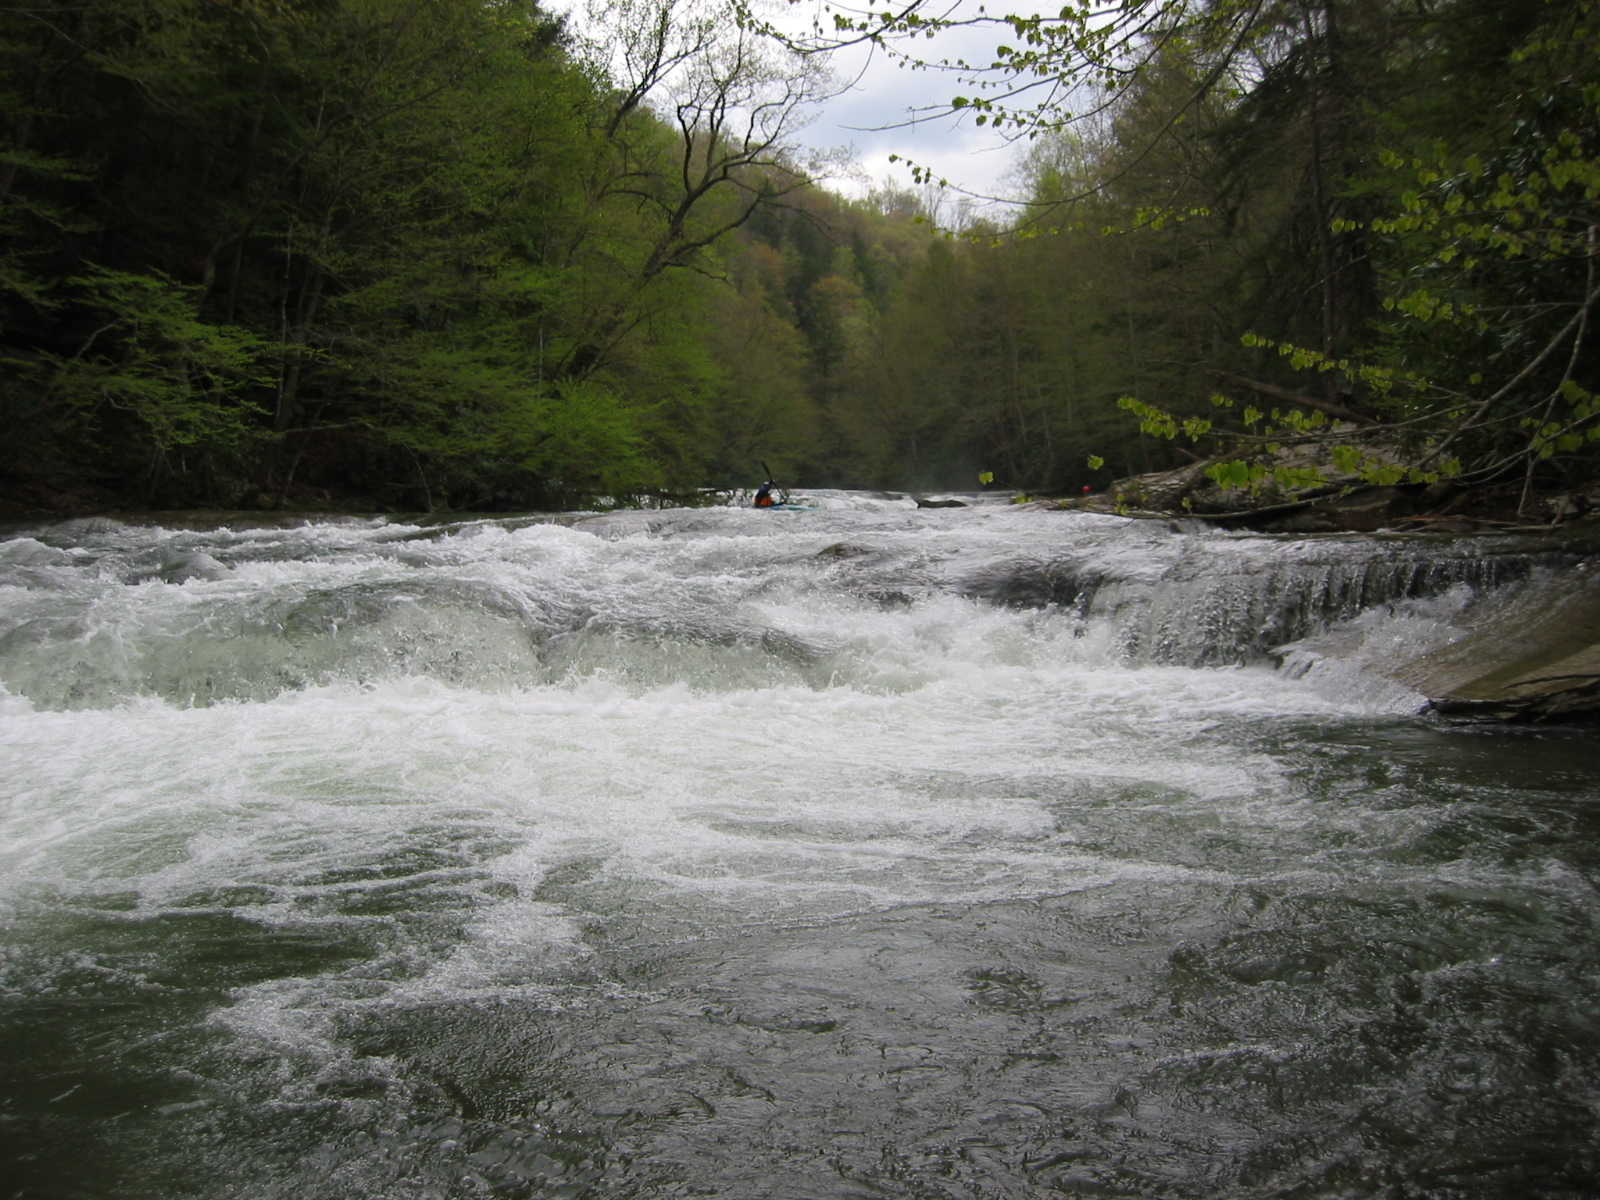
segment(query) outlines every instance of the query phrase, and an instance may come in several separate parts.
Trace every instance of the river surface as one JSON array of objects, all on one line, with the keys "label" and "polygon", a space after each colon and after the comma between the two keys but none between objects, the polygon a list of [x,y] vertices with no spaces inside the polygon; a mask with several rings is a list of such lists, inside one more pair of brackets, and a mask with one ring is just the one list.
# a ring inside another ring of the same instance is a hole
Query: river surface
[{"label": "river surface", "polygon": [[0,548],[0,1197],[268,1199],[1129,1197],[1592,1197],[1600,1193],[1600,758],[1592,730],[1445,725],[1374,668],[1456,637],[1472,611],[1583,565],[1496,554],[1490,543],[1256,537],[1119,517],[972,507],[919,511],[905,498],[818,492],[809,511],[681,510],[475,521],[87,519],[5,530]]}]

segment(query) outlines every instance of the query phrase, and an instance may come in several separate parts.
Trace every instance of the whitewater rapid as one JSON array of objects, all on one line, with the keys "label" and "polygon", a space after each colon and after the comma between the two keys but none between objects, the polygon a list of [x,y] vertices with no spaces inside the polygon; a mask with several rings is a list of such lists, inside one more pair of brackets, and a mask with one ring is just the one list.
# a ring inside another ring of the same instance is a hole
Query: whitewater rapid
[{"label": "whitewater rapid", "polygon": [[[1229,535],[1163,522],[973,506],[927,513],[905,498],[817,492],[811,511],[685,510],[470,520],[77,521],[20,529],[0,544],[0,911],[8,937],[0,977],[12,1037],[44,1031],[16,1060],[13,1150],[35,1144],[30,1186],[72,1181],[71,1139],[102,1143],[116,1172],[80,1185],[118,1195],[682,1195],[1020,1194],[1094,1186],[1112,1195],[1264,1195],[1337,1160],[1377,1094],[1404,1108],[1453,1071],[1456,1015],[1423,1015],[1409,1067],[1363,1042],[1362,1021],[1400,1029],[1405,989],[1464,986],[1496,1035],[1485,1060],[1508,1079],[1521,1134],[1550,1125],[1512,1002],[1574,1003],[1593,935],[1591,750],[1576,735],[1452,731],[1421,716],[1421,700],[1370,667],[1454,638],[1464,611],[1525,574],[1466,549]],[[1317,1089],[1257,1096],[1251,1072],[1307,1069],[1320,1062],[1333,1134],[1292,1150]],[[1538,1045],[1567,1047],[1574,1115],[1584,1110],[1595,1043],[1564,1021]],[[1371,1178],[1411,1178],[1396,1115]],[[868,1088],[861,1073],[874,1054],[907,1068]],[[1335,630],[1339,657],[1293,649]]]}]

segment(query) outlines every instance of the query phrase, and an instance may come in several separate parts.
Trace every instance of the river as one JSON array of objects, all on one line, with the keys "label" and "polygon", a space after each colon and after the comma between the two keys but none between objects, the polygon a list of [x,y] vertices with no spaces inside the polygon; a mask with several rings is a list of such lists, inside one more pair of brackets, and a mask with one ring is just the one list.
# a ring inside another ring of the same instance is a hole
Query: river
[{"label": "river", "polygon": [[806,511],[629,511],[486,520],[135,518],[44,522],[0,533],[0,1196],[270,1200],[1120,1197],[1591,1197],[1600,1192],[1600,762],[1591,730],[1446,724],[1376,668],[1458,636],[1465,615],[1571,567],[1465,540],[1270,537],[990,503],[926,511],[899,497],[818,491]]}]

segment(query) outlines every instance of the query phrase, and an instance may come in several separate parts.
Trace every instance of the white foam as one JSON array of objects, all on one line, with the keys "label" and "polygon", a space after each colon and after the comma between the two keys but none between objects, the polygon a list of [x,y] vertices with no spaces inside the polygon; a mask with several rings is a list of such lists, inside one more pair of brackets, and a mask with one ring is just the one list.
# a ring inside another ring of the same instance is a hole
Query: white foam
[{"label": "white foam", "polygon": [[[1182,849],[1189,834],[1296,827],[1304,801],[1276,759],[1249,750],[1244,730],[1284,719],[1338,720],[1396,709],[1395,699],[1328,683],[1327,673],[1144,665],[1126,655],[1115,624],[1063,608],[1009,609],[966,598],[958,585],[987,571],[1074,553],[1116,562],[1130,594],[1170,576],[1182,556],[1253,553],[1248,543],[1206,534],[1204,554],[1163,526],[976,507],[926,518],[885,499],[813,513],[621,513],[560,523],[466,523],[435,535],[372,521],[198,535],[95,527],[105,572],[70,595],[60,629],[25,663],[42,680],[81,677],[88,701],[40,703],[10,675],[0,697],[0,749],[7,767],[0,809],[0,899],[40,895],[142,915],[204,908],[269,927],[342,926],[383,941],[386,966],[347,977],[345,994],[372,1000],[482,994],[559,985],[588,971],[590,924],[665,939],[738,924],[817,920],[898,905],[1028,898],[1133,878],[1183,879],[1226,870]],[[242,992],[237,1019],[269,1038],[294,1036],[285,1009],[307,1002],[292,980]],[[133,581],[150,549],[180,543],[228,565],[219,579]],[[1369,654],[1441,614],[1424,606],[1363,617]],[[262,685],[219,703],[156,684],[232,673]],[[1115,825],[1132,814],[1171,832],[1176,848],[1147,853]],[[31,592],[0,612],[15,632],[47,619]],[[440,951],[427,929],[452,927]]]}]

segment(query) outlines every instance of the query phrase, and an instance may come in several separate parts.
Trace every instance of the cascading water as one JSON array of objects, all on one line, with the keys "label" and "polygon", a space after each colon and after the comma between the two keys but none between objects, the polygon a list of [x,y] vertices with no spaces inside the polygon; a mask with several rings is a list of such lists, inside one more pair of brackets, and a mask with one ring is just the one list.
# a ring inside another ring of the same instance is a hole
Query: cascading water
[{"label": "cascading water", "polygon": [[381,519],[192,526],[77,520],[14,530],[0,543],[0,1079],[0,1192],[7,1196],[317,1198],[530,1197],[1592,1197],[1600,1177],[1598,757],[1586,732],[1448,726],[1419,714],[1421,698],[1369,668],[1451,640],[1467,613],[1537,584],[1562,562],[1503,542],[1272,538],[993,505],[920,512],[905,500],[820,492],[814,511],[683,510],[422,525]]}]

